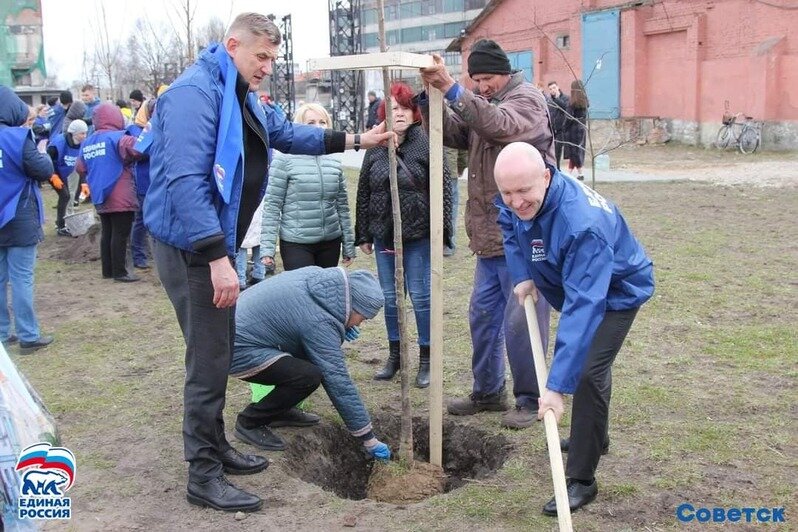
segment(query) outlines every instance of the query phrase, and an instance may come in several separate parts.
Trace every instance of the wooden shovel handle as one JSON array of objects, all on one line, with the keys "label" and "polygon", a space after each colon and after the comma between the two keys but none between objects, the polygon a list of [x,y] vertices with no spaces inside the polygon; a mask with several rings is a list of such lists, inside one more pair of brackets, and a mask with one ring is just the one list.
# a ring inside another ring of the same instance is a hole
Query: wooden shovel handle
[{"label": "wooden shovel handle", "polygon": [[[544,422],[557,509],[559,528],[561,532],[573,530],[568,496],[556,417],[552,410],[547,410],[544,414]],[[524,301],[524,306],[532,349],[539,391],[542,397],[545,391],[548,375],[534,302],[532,296],[528,294]]]}]

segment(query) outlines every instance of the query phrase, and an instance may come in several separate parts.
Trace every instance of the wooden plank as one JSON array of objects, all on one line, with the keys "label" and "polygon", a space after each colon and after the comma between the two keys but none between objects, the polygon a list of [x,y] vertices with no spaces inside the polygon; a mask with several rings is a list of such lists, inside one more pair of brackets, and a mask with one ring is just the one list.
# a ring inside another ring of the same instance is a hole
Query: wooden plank
[{"label": "wooden plank", "polygon": [[308,70],[352,70],[375,69],[386,67],[392,69],[415,69],[433,66],[433,59],[431,55],[419,54],[397,51],[318,58],[308,60]]},{"label": "wooden plank", "polygon": [[443,182],[443,150],[442,129],[443,97],[441,92],[433,87],[429,87],[429,133],[430,155],[430,210],[431,280],[430,377],[429,407],[430,461],[432,465],[442,466],[443,378],[443,217],[443,187],[451,184]]}]

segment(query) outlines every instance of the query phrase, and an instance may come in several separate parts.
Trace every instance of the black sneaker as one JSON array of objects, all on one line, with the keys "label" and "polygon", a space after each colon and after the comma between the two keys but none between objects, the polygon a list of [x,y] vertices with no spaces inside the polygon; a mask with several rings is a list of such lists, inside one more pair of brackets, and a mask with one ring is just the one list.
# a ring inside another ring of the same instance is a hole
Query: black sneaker
[{"label": "black sneaker", "polygon": [[237,422],[235,427],[234,434],[239,440],[264,450],[281,451],[285,449],[285,441],[268,427],[264,426],[248,429],[243,427]]},{"label": "black sneaker", "polygon": [[272,428],[285,427],[305,427],[315,425],[320,422],[320,417],[316,414],[305,412],[296,407],[292,407],[292,408],[278,416],[274,417],[267,425]]},{"label": "black sneaker", "polygon": [[54,341],[54,337],[51,335],[41,335],[38,339],[30,342],[22,341],[19,342],[22,354],[26,354],[47,346]]},{"label": "black sneaker", "polygon": [[64,228],[58,228],[56,232],[57,236],[71,237],[73,236],[69,230],[67,228],[63,227]]}]

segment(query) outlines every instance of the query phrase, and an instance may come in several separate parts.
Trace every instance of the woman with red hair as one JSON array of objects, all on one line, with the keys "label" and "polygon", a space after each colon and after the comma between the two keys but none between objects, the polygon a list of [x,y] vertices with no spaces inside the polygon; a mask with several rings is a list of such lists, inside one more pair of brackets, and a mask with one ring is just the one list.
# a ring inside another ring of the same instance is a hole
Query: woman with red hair
[{"label": "woman with red hair", "polygon": [[[413,100],[413,90],[405,83],[397,82],[391,85],[393,129],[398,138],[397,159],[397,176],[402,223],[403,257],[406,290],[410,295],[416,319],[420,357],[416,386],[422,388],[429,386],[430,298],[430,250],[429,141],[422,127],[420,110]],[[390,166],[387,147],[374,147],[366,152],[361,169],[357,195],[355,238],[363,253],[371,254],[375,251],[379,279],[385,298],[384,313],[389,342],[389,355],[386,365],[374,378],[378,380],[391,380],[398,370],[400,345],[394,276],[393,225],[389,172]],[[451,216],[452,202],[451,187],[444,186],[444,244],[451,247]],[[384,99],[377,112],[378,120],[383,121],[386,115]],[[444,162],[444,183],[449,181],[449,170]]]}]

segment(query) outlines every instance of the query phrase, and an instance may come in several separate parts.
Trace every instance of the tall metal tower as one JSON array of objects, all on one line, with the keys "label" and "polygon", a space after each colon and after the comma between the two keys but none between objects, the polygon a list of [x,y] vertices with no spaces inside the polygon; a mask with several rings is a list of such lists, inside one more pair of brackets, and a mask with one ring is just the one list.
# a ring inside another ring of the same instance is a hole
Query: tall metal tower
[{"label": "tall metal tower", "polygon": [[[282,37],[278,58],[274,63],[270,83],[270,92],[274,102],[282,108],[286,115],[288,120],[293,120],[295,108],[294,57],[293,53],[292,24],[291,14],[287,14],[281,20],[280,29]],[[268,17],[274,20],[273,14]]]},{"label": "tall metal tower", "polygon": [[[342,71],[336,70],[331,72],[331,82],[332,114],[334,127],[339,130],[354,132],[361,131],[363,127],[363,107],[364,77],[362,71]],[[360,0],[329,0],[330,32],[330,56],[349,55],[362,53],[360,8]]]}]

